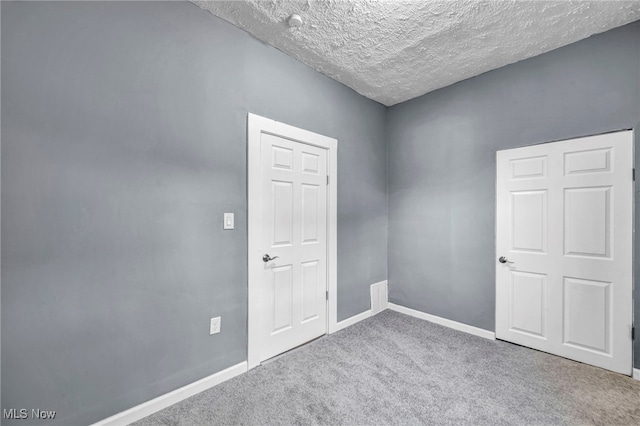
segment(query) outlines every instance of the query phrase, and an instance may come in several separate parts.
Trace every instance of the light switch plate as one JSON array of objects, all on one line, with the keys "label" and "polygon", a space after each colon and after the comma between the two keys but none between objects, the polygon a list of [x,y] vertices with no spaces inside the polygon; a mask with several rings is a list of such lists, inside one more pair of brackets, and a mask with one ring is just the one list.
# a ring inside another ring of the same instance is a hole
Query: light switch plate
[{"label": "light switch plate", "polygon": [[234,213],[224,213],[224,222],[223,229],[228,230],[234,229]]}]

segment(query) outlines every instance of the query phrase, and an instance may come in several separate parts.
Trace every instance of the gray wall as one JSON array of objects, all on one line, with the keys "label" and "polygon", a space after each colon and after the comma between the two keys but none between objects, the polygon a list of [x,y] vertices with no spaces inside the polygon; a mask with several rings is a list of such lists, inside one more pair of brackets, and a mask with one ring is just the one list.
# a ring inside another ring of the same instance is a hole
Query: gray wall
[{"label": "gray wall", "polygon": [[[390,108],[387,121],[389,209],[389,271],[390,301],[432,314],[489,330],[494,330],[495,292],[495,154],[497,150],[627,128],[637,128],[636,139],[640,136],[640,23],[634,23],[527,60],[473,78]],[[636,238],[635,273],[640,273],[640,241]],[[640,297],[635,294],[635,324],[640,324]],[[635,341],[635,366],[640,367],[640,340]],[[640,149],[636,149],[636,164],[640,154]],[[636,223],[640,208],[636,207]]]},{"label": "gray wall", "polygon": [[[247,359],[246,114],[251,112],[338,139],[338,320],[369,309],[369,285],[387,278],[385,107],[368,100],[189,3],[2,3],[2,394],[2,408],[38,408],[58,411],[57,424],[89,424]],[[236,231],[222,231],[222,213],[236,212]],[[208,336],[208,319],[221,314],[222,333]]]}]

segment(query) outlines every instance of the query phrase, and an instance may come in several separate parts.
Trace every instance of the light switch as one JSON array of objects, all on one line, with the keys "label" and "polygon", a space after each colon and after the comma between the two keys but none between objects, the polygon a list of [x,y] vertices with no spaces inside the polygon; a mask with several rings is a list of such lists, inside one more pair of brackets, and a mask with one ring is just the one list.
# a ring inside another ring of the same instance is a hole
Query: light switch
[{"label": "light switch", "polygon": [[228,230],[234,229],[234,213],[224,213],[224,224],[223,229]]}]

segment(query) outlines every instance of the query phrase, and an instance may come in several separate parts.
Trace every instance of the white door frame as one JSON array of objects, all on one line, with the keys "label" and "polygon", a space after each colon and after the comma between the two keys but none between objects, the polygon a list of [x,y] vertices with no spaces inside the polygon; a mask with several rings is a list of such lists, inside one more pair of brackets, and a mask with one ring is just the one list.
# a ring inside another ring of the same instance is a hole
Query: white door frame
[{"label": "white door frame", "polygon": [[[635,248],[635,189],[636,185],[635,178],[635,129],[629,128],[583,136],[579,136],[563,139],[546,142],[528,144],[496,151],[496,159],[498,152],[514,149],[523,148],[552,143],[568,141],[596,136],[622,132],[629,132],[631,136],[632,155],[631,155],[633,175],[630,195],[632,208],[631,219],[631,226],[632,230],[631,241],[631,266],[632,270],[631,277],[632,299],[629,303],[631,304],[630,321],[632,330],[628,331],[633,335],[632,331],[635,326],[634,302],[636,294],[636,277],[634,272],[635,260],[634,256]],[[497,191],[498,187],[498,173],[497,169],[498,165],[496,161],[496,179],[495,183],[496,191],[495,209],[496,213],[495,231],[495,259],[503,255],[500,250],[498,240],[499,212],[498,207],[499,195]],[[496,263],[495,292],[495,310],[494,314],[497,328],[498,308],[498,277],[500,264]],[[633,375],[634,369],[633,363],[634,355],[634,340],[632,336],[631,347],[630,373],[627,375]]]},{"label": "white door frame", "polygon": [[254,259],[261,259],[263,254],[260,244],[263,227],[259,198],[261,187],[261,134],[266,133],[327,150],[329,183],[328,188],[327,245],[328,313],[328,334],[337,331],[337,173],[337,140],[250,113],[247,120],[247,159],[248,181],[248,325],[248,369],[255,368],[260,362],[260,322],[262,318],[263,305],[256,287],[259,282],[258,278],[262,272],[261,264]]}]

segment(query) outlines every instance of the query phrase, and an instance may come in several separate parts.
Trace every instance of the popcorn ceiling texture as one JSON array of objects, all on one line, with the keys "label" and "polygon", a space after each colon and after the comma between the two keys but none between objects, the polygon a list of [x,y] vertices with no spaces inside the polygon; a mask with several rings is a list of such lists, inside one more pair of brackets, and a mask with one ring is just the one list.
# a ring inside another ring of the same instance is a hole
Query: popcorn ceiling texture
[{"label": "popcorn ceiling texture", "polygon": [[[350,87],[366,97],[390,106],[511,63],[540,54],[604,31],[640,19],[640,1],[486,1],[468,0],[440,1],[396,0],[392,1],[346,0],[311,1],[278,0],[214,1],[192,0],[200,7],[237,26],[322,73]],[[285,20],[292,13],[300,14],[305,23],[299,28],[289,28]]]}]

